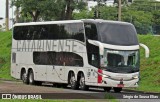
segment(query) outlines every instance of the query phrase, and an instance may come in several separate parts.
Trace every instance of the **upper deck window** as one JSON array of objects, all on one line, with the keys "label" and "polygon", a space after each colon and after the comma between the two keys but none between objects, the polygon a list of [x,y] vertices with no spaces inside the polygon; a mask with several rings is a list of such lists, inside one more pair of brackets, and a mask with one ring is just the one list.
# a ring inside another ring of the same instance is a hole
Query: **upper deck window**
[{"label": "upper deck window", "polygon": [[98,40],[104,43],[115,45],[129,46],[132,45],[139,45],[137,37],[137,33],[134,26],[130,24],[113,23],[104,22],[100,23],[97,24],[98,34]]},{"label": "upper deck window", "polygon": [[16,40],[51,40],[68,39],[74,39],[84,42],[84,34],[83,23],[65,23],[63,24],[56,24],[40,25],[30,25],[20,26],[16,26],[14,27],[13,38]]},{"label": "upper deck window", "polygon": [[85,26],[85,30],[86,38],[89,39],[94,40],[98,40],[97,28],[95,24],[89,23],[85,23],[84,26]]}]

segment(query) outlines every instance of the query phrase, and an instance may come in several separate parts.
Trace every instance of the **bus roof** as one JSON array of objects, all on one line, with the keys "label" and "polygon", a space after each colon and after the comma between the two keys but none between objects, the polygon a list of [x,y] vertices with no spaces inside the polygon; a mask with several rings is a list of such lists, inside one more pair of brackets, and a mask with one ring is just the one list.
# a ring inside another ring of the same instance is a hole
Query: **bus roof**
[{"label": "bus roof", "polygon": [[133,25],[131,23],[120,21],[107,20],[99,19],[82,19],[82,21],[86,22],[95,23],[95,24],[104,22],[107,23],[117,24],[124,25]]},{"label": "bus roof", "polygon": [[44,24],[42,25],[49,24],[58,24],[73,23],[83,23],[84,22],[95,23],[95,24],[104,22],[107,23],[117,24],[124,25],[133,25],[130,23],[119,21],[106,20],[100,19],[82,19],[80,20],[66,20],[56,21],[52,21],[38,22],[33,22],[21,23],[17,23],[13,25],[16,26],[20,26],[35,25],[40,25]]},{"label": "bus roof", "polygon": [[35,22],[21,23],[17,23],[13,26],[21,26],[34,25],[40,25],[44,24],[42,25],[53,24],[58,24],[71,23],[83,23],[83,21],[79,20],[63,20],[59,21],[51,21],[39,22]]}]

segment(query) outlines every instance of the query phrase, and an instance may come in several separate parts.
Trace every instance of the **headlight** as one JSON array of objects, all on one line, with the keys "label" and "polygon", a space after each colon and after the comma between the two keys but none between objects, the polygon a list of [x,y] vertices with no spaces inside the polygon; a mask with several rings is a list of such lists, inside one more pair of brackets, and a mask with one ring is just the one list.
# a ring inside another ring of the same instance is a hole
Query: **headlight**
[{"label": "headlight", "polygon": [[105,75],[102,76],[105,78],[107,78],[111,76]]},{"label": "headlight", "polygon": [[138,79],[140,77],[137,76],[135,76],[131,78],[135,79]]}]

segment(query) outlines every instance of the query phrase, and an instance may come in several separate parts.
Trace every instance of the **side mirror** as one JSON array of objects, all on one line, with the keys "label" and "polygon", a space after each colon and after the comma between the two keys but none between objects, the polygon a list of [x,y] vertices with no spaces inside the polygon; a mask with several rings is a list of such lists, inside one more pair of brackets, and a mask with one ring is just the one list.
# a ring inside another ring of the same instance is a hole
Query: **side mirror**
[{"label": "side mirror", "polygon": [[148,58],[149,58],[149,54],[150,52],[148,47],[144,44],[140,43],[140,46],[144,48],[145,50],[145,57]]}]

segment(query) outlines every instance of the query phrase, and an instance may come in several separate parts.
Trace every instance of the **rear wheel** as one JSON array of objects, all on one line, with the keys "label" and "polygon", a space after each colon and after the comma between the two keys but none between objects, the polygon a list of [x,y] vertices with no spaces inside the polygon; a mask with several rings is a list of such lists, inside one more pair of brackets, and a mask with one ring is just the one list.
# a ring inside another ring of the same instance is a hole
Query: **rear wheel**
[{"label": "rear wheel", "polygon": [[75,78],[75,75],[72,71],[70,74],[69,80],[69,84],[70,84],[72,89],[78,89],[78,87],[79,87]]},{"label": "rear wheel", "polygon": [[109,87],[105,87],[103,88],[105,92],[111,92],[109,91],[113,88]]},{"label": "rear wheel", "polygon": [[116,87],[113,88],[115,93],[118,93],[122,91],[122,88]]},{"label": "rear wheel", "polygon": [[30,70],[29,73],[29,84],[34,85],[35,83],[34,78],[34,74],[32,70]]},{"label": "rear wheel", "polygon": [[21,76],[22,82],[25,84],[29,84],[29,82],[27,74],[25,70],[23,70]]},{"label": "rear wheel", "polygon": [[79,84],[80,84],[80,89],[83,90],[88,90],[89,88],[85,83],[85,78],[83,73],[81,73]]}]

